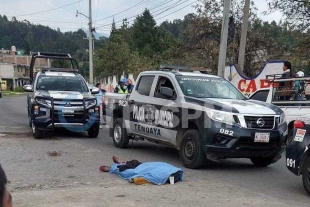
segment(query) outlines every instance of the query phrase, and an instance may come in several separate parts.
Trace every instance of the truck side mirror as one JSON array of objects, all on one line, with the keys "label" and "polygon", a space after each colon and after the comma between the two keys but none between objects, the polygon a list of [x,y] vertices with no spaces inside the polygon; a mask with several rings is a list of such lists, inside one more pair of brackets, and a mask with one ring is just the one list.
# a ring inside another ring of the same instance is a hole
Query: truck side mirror
[{"label": "truck side mirror", "polygon": [[173,98],[174,96],[173,90],[171,88],[165,87],[161,87],[160,92],[160,94],[166,96],[168,98]]},{"label": "truck side mirror", "polygon": [[31,85],[24,85],[23,88],[24,91],[29,92],[33,92],[33,89]]},{"label": "truck side mirror", "polygon": [[98,94],[99,93],[99,89],[97,88],[92,88],[91,90],[91,94]]}]

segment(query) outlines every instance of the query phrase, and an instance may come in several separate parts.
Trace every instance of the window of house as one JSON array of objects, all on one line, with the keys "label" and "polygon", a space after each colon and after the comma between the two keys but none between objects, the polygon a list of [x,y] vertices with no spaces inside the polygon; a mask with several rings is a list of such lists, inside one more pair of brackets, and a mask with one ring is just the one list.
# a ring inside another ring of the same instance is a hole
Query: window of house
[{"label": "window of house", "polygon": [[154,75],[149,75],[151,76],[141,76],[139,82],[137,89],[138,93],[142,95],[149,96],[153,82],[155,77]]}]

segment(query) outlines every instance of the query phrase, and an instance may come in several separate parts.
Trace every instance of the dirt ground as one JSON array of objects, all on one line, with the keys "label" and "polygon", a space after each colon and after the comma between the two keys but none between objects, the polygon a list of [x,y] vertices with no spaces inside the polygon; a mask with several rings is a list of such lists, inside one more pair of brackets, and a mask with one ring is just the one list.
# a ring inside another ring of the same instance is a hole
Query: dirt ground
[{"label": "dirt ground", "polygon": [[[294,206],[307,206],[305,202],[298,202],[276,198],[271,194],[249,190],[243,186],[239,186],[223,181],[215,181],[210,177],[189,169],[184,169],[184,181],[171,185],[154,186],[149,184],[141,185],[136,185],[128,182],[112,174],[99,172],[99,166],[106,164],[112,164],[111,158],[116,152],[111,143],[103,147],[103,139],[91,139],[79,137],[62,138],[55,136],[41,140],[35,140],[29,134],[23,135],[0,135],[0,160],[10,182],[8,187],[12,194],[14,206],[27,207],[74,207],[79,206],[83,207],[132,206],[221,206]],[[137,158],[144,162],[140,152],[126,151],[122,156],[125,159]],[[149,154],[144,149],[143,154]]]}]

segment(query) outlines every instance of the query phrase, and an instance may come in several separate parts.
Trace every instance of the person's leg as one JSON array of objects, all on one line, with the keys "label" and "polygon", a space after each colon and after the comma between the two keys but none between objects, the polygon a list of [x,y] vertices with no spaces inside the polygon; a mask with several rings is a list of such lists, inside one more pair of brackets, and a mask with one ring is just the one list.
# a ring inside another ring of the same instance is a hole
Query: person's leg
[{"label": "person's leg", "polygon": [[102,129],[103,128],[102,123],[103,125],[103,119],[102,115],[103,117],[102,112],[102,104],[100,104],[100,128]]}]

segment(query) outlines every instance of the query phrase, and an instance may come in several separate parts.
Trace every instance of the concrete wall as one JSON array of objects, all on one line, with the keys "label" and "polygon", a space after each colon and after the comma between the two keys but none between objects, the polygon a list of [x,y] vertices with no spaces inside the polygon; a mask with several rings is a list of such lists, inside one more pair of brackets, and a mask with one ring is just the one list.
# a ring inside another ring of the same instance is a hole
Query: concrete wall
[{"label": "concrete wall", "polygon": [[[118,86],[118,81],[119,81],[116,76],[108,76],[110,77],[106,77],[99,80],[100,84],[101,82],[102,88],[103,89],[104,89],[108,91],[109,92],[113,92],[115,87],[116,87],[117,84]],[[133,76],[133,74],[129,74],[127,78],[131,80],[133,85],[135,85],[136,81]],[[126,76],[122,75],[121,78],[125,77]]]},{"label": "concrete wall", "polygon": [[0,78],[9,78],[9,79],[14,77],[14,65],[10,64],[2,63],[0,63]]},{"label": "concrete wall", "polygon": [[263,88],[268,88],[271,86],[269,81],[266,80],[266,75],[282,74],[283,72],[283,62],[285,61],[279,60],[273,60],[275,61],[270,61],[266,63],[262,69],[254,76],[253,77],[249,77],[245,76],[245,74],[234,65],[228,66],[225,67],[225,72],[224,77],[228,80],[240,90],[244,95],[249,96],[253,94],[256,91]]},{"label": "concrete wall", "polygon": [[[0,62],[5,63],[17,64],[26,65],[30,65],[31,60],[31,56],[12,55],[7,54],[2,54],[2,61]],[[48,66],[48,61],[46,59],[42,59],[40,58],[41,59],[36,59],[35,64],[35,66]]]}]

